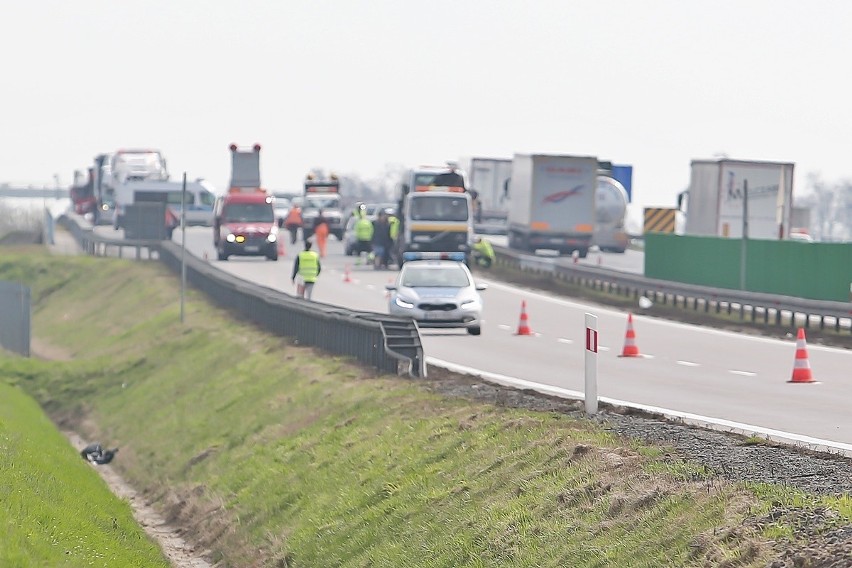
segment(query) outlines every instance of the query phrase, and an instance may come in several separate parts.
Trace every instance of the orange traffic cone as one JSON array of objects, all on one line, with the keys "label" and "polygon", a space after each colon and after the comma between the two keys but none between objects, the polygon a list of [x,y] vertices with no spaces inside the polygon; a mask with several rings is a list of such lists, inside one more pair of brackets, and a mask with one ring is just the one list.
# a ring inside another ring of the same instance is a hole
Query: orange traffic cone
[{"label": "orange traffic cone", "polygon": [[528,324],[528,316],[526,312],[526,302],[522,300],[520,318],[519,325],[517,330],[516,335],[533,335],[533,334]]},{"label": "orange traffic cone", "polygon": [[633,326],[632,313],[629,313],[626,334],[625,342],[621,356],[622,357],[637,357],[641,356],[635,341],[635,333]]},{"label": "orange traffic cone", "polygon": [[350,268],[348,264],[346,264],[344,270],[344,277],[343,281],[346,283],[351,283],[352,281],[351,277],[350,276]]},{"label": "orange traffic cone", "polygon": [[813,378],[808,358],[806,343],[805,332],[804,328],[799,328],[798,331],[796,345],[796,351],[793,371],[790,383],[810,383],[815,382]]}]

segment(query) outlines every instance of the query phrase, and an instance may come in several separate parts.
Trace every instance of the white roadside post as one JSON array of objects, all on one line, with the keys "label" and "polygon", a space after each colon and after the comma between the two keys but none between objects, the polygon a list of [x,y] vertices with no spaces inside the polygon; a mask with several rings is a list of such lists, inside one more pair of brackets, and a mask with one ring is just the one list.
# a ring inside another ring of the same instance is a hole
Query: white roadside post
[{"label": "white roadside post", "polygon": [[596,414],[598,410],[597,383],[597,361],[598,343],[597,316],[589,313],[585,313],[586,339],[585,364],[585,406],[587,414]]}]

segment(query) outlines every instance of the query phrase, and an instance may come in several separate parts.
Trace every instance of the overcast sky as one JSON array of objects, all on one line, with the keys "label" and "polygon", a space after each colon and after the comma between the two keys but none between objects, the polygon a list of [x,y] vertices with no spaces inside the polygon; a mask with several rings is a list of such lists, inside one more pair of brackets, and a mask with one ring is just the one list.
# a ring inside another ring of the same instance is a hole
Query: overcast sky
[{"label": "overcast sky", "polygon": [[785,1],[485,0],[372,1],[316,0],[174,0],[104,1],[30,0],[5,10],[0,21],[0,47],[3,53],[0,123],[0,182],[52,184],[55,173],[66,186],[75,169],[87,168],[95,154],[125,147],[156,147],[167,156],[172,174],[207,178],[221,190],[229,177],[229,143],[262,144],[262,178],[269,189],[296,189],[313,166],[368,178],[379,175],[388,164],[438,163],[463,156],[510,157],[516,152],[583,154],[634,166],[634,202],[641,205],[674,205],[676,194],[688,185],[690,160],[724,153],[733,158],[790,161],[796,164],[796,194],[805,192],[805,174],[818,171],[830,181],[852,177],[852,61],[852,1]]}]

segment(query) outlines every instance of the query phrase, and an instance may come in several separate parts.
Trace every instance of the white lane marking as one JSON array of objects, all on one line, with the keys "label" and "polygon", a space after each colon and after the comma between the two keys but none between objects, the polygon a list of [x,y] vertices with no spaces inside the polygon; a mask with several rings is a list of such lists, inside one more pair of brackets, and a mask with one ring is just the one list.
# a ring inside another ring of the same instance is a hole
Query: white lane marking
[{"label": "white lane marking", "polygon": [[573,340],[565,338],[557,338],[557,342],[568,344],[572,344],[573,342]]},{"label": "white lane marking", "polygon": [[372,284],[368,284],[367,283],[366,288],[370,290],[374,290],[376,287]]},{"label": "white lane marking", "polygon": [[[729,337],[734,336],[741,340],[765,343],[780,346],[795,346],[795,338],[786,340],[765,337],[704,327],[651,317],[640,316],[633,313],[634,322],[641,321],[643,325],[655,325],[672,327],[680,329],[687,329],[705,334]],[[547,295],[489,280],[484,280],[490,287],[519,295],[553,303],[567,307],[615,316],[623,317],[627,312],[602,307],[598,305],[584,304],[553,297]],[[834,353],[843,353],[852,357],[852,350],[849,349],[809,344],[807,349],[817,351],[826,351]]]},{"label": "white lane marking", "polygon": [[612,348],[605,346],[600,346],[598,347],[599,351],[604,351],[604,352],[612,350],[610,349]]},{"label": "white lane marking", "polygon": [[678,360],[677,359],[676,363],[683,366],[692,367],[697,367],[701,365],[698,363],[688,361]]},{"label": "white lane marking", "polygon": [[743,376],[752,377],[757,375],[758,374],[754,372],[735,370],[729,370],[730,373]]},{"label": "white lane marking", "polygon": [[512,328],[508,325],[503,324],[499,324],[498,327],[500,329],[505,330],[509,330]]},{"label": "white lane marking", "polygon": [[[674,418],[680,418],[686,422],[710,427],[717,430],[739,433],[745,435],[762,435],[771,440],[782,441],[815,449],[826,448],[836,450],[848,456],[852,456],[852,444],[823,439],[727,420],[653,406],[623,401],[606,397],[598,397],[600,401],[609,404],[634,408]],[[531,389],[546,394],[581,400],[585,399],[585,393],[500,374],[487,372],[470,367],[427,356],[425,361],[429,365],[435,365],[452,371],[480,377],[487,381],[518,388]]]}]

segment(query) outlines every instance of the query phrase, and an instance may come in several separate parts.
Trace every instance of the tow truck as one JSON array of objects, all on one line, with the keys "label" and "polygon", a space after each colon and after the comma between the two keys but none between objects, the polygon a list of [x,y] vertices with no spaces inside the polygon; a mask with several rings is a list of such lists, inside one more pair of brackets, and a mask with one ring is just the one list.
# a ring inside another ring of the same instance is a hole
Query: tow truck
[{"label": "tow truck", "polygon": [[400,188],[400,231],[397,243],[397,256],[401,262],[423,259],[450,259],[470,264],[474,233],[471,195],[467,189],[464,174],[455,168],[454,163],[443,167],[423,166],[408,171]]}]

